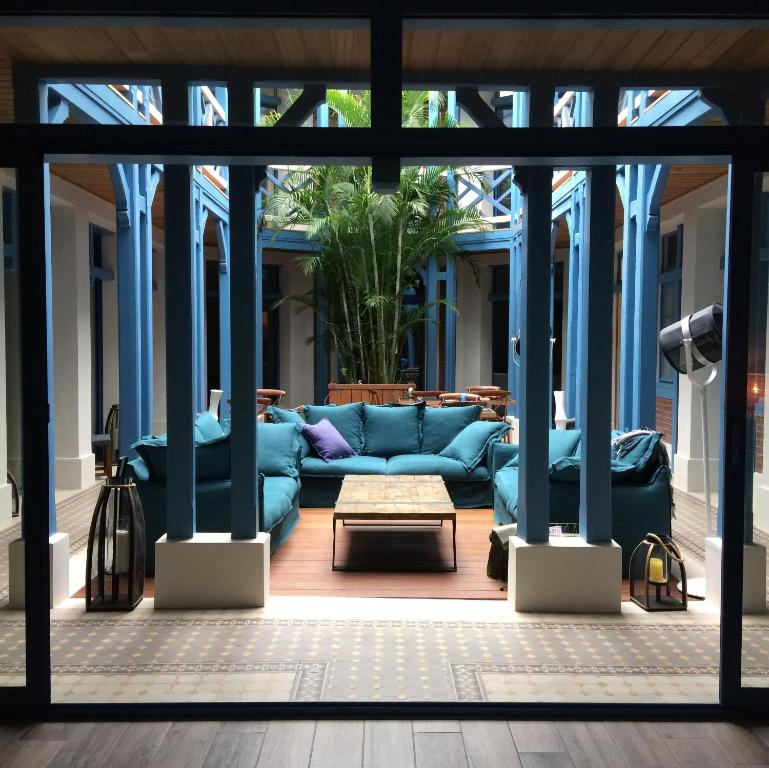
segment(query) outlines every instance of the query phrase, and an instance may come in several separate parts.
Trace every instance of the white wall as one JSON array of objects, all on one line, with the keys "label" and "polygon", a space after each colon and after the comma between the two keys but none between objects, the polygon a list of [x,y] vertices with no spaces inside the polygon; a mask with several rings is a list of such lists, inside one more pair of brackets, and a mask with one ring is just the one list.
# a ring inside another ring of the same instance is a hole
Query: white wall
[{"label": "white wall", "polygon": [[[0,269],[0,531],[7,529],[15,522],[11,517],[12,509],[11,489],[6,480],[6,473],[10,468],[9,455],[20,453],[18,412],[14,413],[13,424],[9,424],[10,420],[4,416],[12,410],[2,407],[7,401],[7,394],[10,387],[6,388],[6,353],[15,356],[15,368],[18,375],[18,347],[16,343],[18,330],[17,315],[10,318],[16,329],[10,329],[10,333],[6,335],[7,311],[17,312],[19,308],[14,295],[9,297],[8,305],[6,303],[5,280],[6,274],[4,269]],[[0,204],[0,234],[3,230],[3,212]],[[9,426],[15,430],[14,440],[9,440]],[[9,294],[16,294],[12,283],[9,287]],[[16,379],[15,394],[18,398],[18,379]],[[4,179],[0,178],[0,189],[4,184]],[[12,468],[18,474],[18,467]],[[12,273],[14,282],[16,273]],[[5,347],[8,339],[9,347]]]},{"label": "white wall", "polygon": [[166,366],[165,273],[164,242],[162,236],[154,238],[152,274],[156,287],[153,291],[153,414],[152,430],[154,434],[161,434],[166,432]]},{"label": "white wall", "polygon": [[491,321],[492,303],[489,299],[492,286],[491,265],[507,265],[509,261],[508,253],[478,254],[471,256],[478,266],[479,282],[477,284],[470,266],[459,261],[457,265],[457,313],[456,356],[457,363],[456,378],[456,389],[461,392],[468,386],[490,384],[492,375]]}]

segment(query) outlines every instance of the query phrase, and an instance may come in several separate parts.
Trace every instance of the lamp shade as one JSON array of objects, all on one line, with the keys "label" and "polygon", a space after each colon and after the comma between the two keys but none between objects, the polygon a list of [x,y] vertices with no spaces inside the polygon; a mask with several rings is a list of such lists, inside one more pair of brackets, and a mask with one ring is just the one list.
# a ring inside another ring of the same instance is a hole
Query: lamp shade
[{"label": "lamp shade", "polygon": [[723,310],[721,304],[714,304],[691,314],[681,320],[662,329],[659,335],[660,347],[666,359],[679,373],[688,373],[684,342],[685,338],[691,338],[692,370],[697,370],[720,361],[722,353],[722,332]]}]

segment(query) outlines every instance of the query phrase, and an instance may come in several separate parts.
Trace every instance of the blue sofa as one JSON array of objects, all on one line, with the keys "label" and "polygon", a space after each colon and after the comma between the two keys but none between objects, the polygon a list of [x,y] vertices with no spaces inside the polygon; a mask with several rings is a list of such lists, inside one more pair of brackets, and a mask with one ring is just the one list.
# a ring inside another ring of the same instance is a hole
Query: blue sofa
[{"label": "blue sofa", "polygon": [[[260,504],[263,520],[263,529],[271,534],[271,552],[275,551],[287,538],[299,520],[300,472],[300,434],[294,425],[258,424],[258,457]],[[196,420],[195,433],[196,476],[196,529],[201,532],[225,532],[230,530],[230,493],[231,485],[229,424],[220,424],[209,414],[201,414]],[[155,562],[154,544],[166,531],[166,435],[144,438],[133,445],[140,456],[129,463],[131,475],[136,483],[144,512],[146,539],[146,575],[153,575]]]},{"label": "blue sofa", "polygon": [[[671,521],[673,505],[670,470],[660,434],[655,432],[643,437],[626,455],[618,456],[616,448],[612,445],[611,472],[611,490],[613,538],[622,548],[623,575],[627,574],[629,559],[636,545],[650,532],[671,535]],[[579,471],[581,434],[579,430],[550,430],[549,453],[550,523],[576,523],[579,519]],[[518,445],[499,444],[493,447],[492,464],[494,495],[494,521],[499,525],[517,521],[518,501]],[[622,433],[614,432],[612,438]]]},{"label": "blue sofa", "polygon": [[327,417],[356,452],[357,456],[327,462],[312,453],[308,444],[302,439],[301,482],[301,507],[332,507],[336,502],[344,476],[348,474],[403,475],[441,475],[455,507],[468,508],[491,506],[493,498],[490,469],[490,449],[509,428],[505,423],[479,421],[482,408],[476,405],[450,408],[427,408],[423,403],[401,406],[378,406],[360,402],[341,405],[303,406],[303,417],[295,411],[271,407],[270,412],[274,422],[301,425],[305,422],[314,424]]}]

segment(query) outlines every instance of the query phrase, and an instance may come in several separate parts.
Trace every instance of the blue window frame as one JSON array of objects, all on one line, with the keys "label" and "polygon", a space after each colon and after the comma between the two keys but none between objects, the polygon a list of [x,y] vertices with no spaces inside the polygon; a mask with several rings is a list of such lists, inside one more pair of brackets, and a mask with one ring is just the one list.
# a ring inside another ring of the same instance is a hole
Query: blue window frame
[{"label": "blue window frame", "polygon": [[[664,327],[680,320],[681,306],[683,226],[679,225],[673,232],[663,235],[661,239],[658,293],[658,333]],[[658,350],[657,381],[657,396],[673,399],[675,394],[677,378],[677,374],[660,350]]]}]

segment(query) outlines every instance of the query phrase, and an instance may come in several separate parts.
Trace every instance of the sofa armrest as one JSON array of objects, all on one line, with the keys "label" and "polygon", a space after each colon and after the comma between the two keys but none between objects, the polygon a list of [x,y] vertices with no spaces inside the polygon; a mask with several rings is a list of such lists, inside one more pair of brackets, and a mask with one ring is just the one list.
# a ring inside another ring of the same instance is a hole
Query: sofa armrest
[{"label": "sofa armrest", "polygon": [[491,459],[489,463],[489,467],[492,479],[498,470],[504,466],[509,461],[518,455],[519,446],[514,444],[498,442],[491,446]]},{"label": "sofa armrest", "polygon": [[138,457],[129,462],[130,471],[133,476],[144,483],[150,479],[150,472],[149,468],[142,458]]}]

